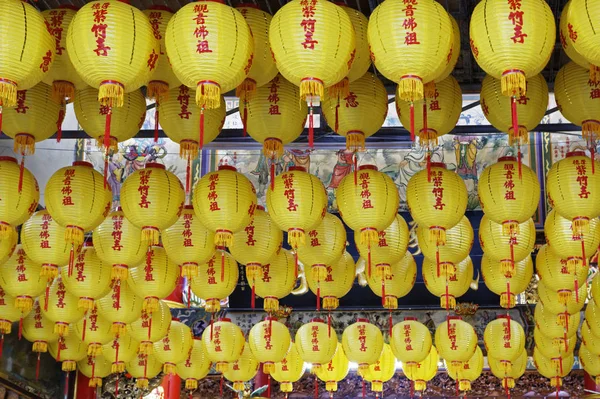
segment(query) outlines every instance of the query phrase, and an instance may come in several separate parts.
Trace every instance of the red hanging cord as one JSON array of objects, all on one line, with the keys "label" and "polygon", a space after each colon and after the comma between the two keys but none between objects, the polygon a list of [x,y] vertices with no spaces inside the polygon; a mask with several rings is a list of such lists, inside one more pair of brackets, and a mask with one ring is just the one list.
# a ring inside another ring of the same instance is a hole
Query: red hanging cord
[{"label": "red hanging cord", "polygon": [[366,384],[364,378],[362,380],[362,397],[365,398],[366,396]]},{"label": "red hanging cord", "polygon": [[70,376],[69,378],[70,372],[67,371],[66,374],[65,380],[64,397],[67,398],[68,398],[69,390],[69,384]]},{"label": "red hanging cord", "polygon": [[87,324],[87,310],[86,313],[85,312],[83,322],[82,337],[82,341],[85,341],[86,332]]},{"label": "red hanging cord", "polygon": [[371,263],[372,265],[371,258],[371,243],[369,239],[368,246],[368,276],[371,277]]},{"label": "red hanging cord", "polygon": [[65,104],[64,99],[61,103],[61,106],[59,112],[57,123],[57,143],[60,143],[62,138],[62,125],[64,120],[65,114]]},{"label": "red hanging cord", "polygon": [[512,137],[514,141],[517,141],[518,151],[518,164],[519,180],[522,176],[522,162],[521,157],[522,159],[520,140],[518,131],[519,129],[517,111],[517,100],[515,94],[511,98],[511,103],[512,125],[513,130],[512,133]]},{"label": "red hanging cord", "polygon": [[20,165],[20,170],[18,188],[18,192],[21,193],[23,184],[24,168],[25,151],[21,151],[21,156],[22,154]]},{"label": "red hanging cord", "polygon": [[337,133],[339,129],[339,116],[340,98],[340,94],[338,91],[337,100],[337,101],[335,109],[335,122],[334,131]]},{"label": "red hanging cord", "polygon": [[19,321],[18,336],[18,340],[20,341],[22,337],[23,325],[23,315],[21,312],[21,316]]},{"label": "red hanging cord", "polygon": [[202,106],[200,110],[200,125],[199,144],[199,148],[201,149],[203,148],[204,140],[204,106]]},{"label": "red hanging cord", "polygon": [[109,106],[105,119],[104,143],[104,148],[105,152],[104,157],[104,188],[108,188],[108,170],[109,172],[108,163],[109,159],[110,137],[111,126],[112,112],[112,107]]},{"label": "red hanging cord", "polygon": [[41,360],[41,352],[38,352],[36,366],[36,381],[38,381],[39,377],[40,366]]},{"label": "red hanging cord", "polygon": [[314,147],[314,113],[312,100],[312,96],[311,96],[309,108],[309,147],[312,148]]},{"label": "red hanging cord", "polygon": [[415,117],[414,104],[415,103],[411,102],[410,107],[410,134],[411,142],[414,142],[415,140]]},{"label": "red hanging cord", "polygon": [[155,103],[155,104],[154,133],[154,142],[156,143],[158,142],[159,134],[159,106],[158,97]]},{"label": "red hanging cord", "polygon": [[298,277],[298,266],[299,262],[298,255],[298,250],[296,247],[294,253],[295,260],[294,269],[294,274],[296,280]]},{"label": "red hanging cord", "polygon": [[317,297],[316,310],[319,311],[320,311],[321,294],[320,285],[320,281],[318,281],[317,284]]},{"label": "red hanging cord", "polygon": [[221,375],[220,382],[219,393],[220,391],[220,396],[223,397],[223,391],[224,379],[223,375]]},{"label": "red hanging cord", "polygon": [[389,314],[388,324],[389,326],[389,335],[391,339],[393,335],[392,333],[393,327],[392,309],[390,309]]},{"label": "red hanging cord", "polygon": [[221,282],[224,282],[225,266],[225,260],[224,251],[221,251],[221,273],[220,278]]},{"label": "red hanging cord", "polygon": [[329,310],[328,315],[328,337],[331,337],[331,324],[332,322],[331,313]]},{"label": "red hanging cord", "polygon": [[253,283],[251,291],[251,308],[254,309],[255,309],[255,283],[253,279]]},{"label": "red hanging cord", "polygon": [[269,373],[268,378],[267,394],[267,398],[271,398],[271,376]]},{"label": "red hanging cord", "polygon": [[275,186],[275,158],[271,158],[270,168],[271,186],[271,190],[274,190]]},{"label": "red hanging cord", "polygon": [[185,190],[186,196],[186,200],[189,198],[191,185],[191,158],[189,155],[187,159],[186,170],[186,178],[185,182],[186,182]]},{"label": "red hanging cord", "polygon": [[244,100],[243,117],[243,122],[242,120],[243,126],[243,137],[246,137],[247,135],[247,119],[248,117],[247,104],[246,100]]}]

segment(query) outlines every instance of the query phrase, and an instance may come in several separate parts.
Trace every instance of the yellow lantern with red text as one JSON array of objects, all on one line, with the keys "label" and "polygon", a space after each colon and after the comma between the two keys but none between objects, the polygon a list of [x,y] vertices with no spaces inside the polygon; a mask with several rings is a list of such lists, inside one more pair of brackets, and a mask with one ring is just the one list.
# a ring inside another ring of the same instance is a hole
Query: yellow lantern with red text
[{"label": "yellow lantern with red text", "polygon": [[263,372],[270,375],[275,369],[275,363],[281,362],[285,357],[290,347],[291,339],[288,328],[274,317],[267,317],[266,319],[254,325],[251,329],[248,336],[248,343],[253,354],[256,359],[263,364]]},{"label": "yellow lantern with red text", "polygon": [[17,244],[19,236],[15,229],[11,225],[7,236],[0,240],[0,265],[4,264],[13,254]]},{"label": "yellow lantern with red text", "polygon": [[311,291],[317,296],[318,305],[320,308],[320,298],[323,297],[323,309],[330,310],[336,309],[339,305],[339,299],[346,295],[352,287],[355,277],[355,266],[353,258],[348,252],[344,252],[344,254],[338,262],[327,266],[327,274],[323,280],[319,280],[318,277],[313,274],[311,269],[305,269],[305,273],[308,285]]},{"label": "yellow lantern with red text", "polygon": [[253,289],[258,296],[264,298],[264,308],[266,312],[274,312],[279,310],[279,299],[284,298],[292,292],[296,283],[296,277],[294,273],[294,256],[291,251],[284,249],[280,249],[279,253],[276,253],[267,264],[263,266],[261,276],[254,280],[248,280]]},{"label": "yellow lantern with red text", "polygon": [[111,363],[101,355],[94,357],[88,355],[87,357],[77,362],[77,370],[89,379],[88,386],[91,388],[102,387],[102,379],[108,377],[111,373]]},{"label": "yellow lantern with red text", "polygon": [[382,352],[384,343],[382,334],[378,327],[370,323],[368,319],[359,318],[356,322],[345,328],[342,337],[342,344],[344,352],[350,361],[358,363],[358,373],[363,377],[371,365],[374,364],[379,358]]},{"label": "yellow lantern with red text", "polygon": [[417,363],[416,367],[409,369],[403,369],[406,377],[414,383],[414,389],[417,391],[425,391],[427,382],[434,378],[437,374],[438,370],[439,355],[435,346],[431,346],[430,352],[424,360]]},{"label": "yellow lantern with red text", "polygon": [[390,345],[395,357],[403,363],[403,370],[407,373],[414,373],[419,366],[419,363],[425,360],[430,354],[432,346],[432,338],[429,329],[423,324],[413,317],[405,317],[403,321],[394,325],[390,339]]},{"label": "yellow lantern with red text", "polygon": [[484,358],[481,350],[479,346],[476,346],[473,356],[466,362],[462,364],[456,365],[452,363],[446,363],[446,366],[448,374],[452,379],[456,380],[461,391],[467,391],[471,390],[471,382],[475,381],[482,373],[484,362]]},{"label": "yellow lantern with red text", "polygon": [[[125,332],[120,335],[116,336],[114,340],[104,345],[102,349],[102,354],[111,364],[111,369],[112,373],[124,373],[127,363],[135,359],[138,351],[139,342],[131,337],[130,335]],[[146,356],[153,356],[151,355],[143,355]]]},{"label": "yellow lantern with red text", "polygon": [[76,370],[77,362],[83,359],[87,356],[86,346],[76,334],[72,333],[59,338],[59,340],[49,343],[48,349],[50,354],[58,361],[62,362],[62,371],[68,372]]},{"label": "yellow lantern with red text", "polygon": [[329,326],[321,319],[316,318],[307,323],[301,325],[296,332],[295,341],[295,345],[302,360],[307,363],[311,363],[311,370],[316,372],[329,362],[335,354],[338,347],[338,339],[336,331]]},{"label": "yellow lantern with red text", "polygon": [[140,389],[147,389],[149,385],[149,380],[156,377],[162,370],[163,366],[161,362],[153,355],[138,354],[131,359],[126,365],[127,372],[134,378],[136,378],[136,387]]},{"label": "yellow lantern with red text", "polygon": [[158,309],[153,312],[142,311],[141,316],[139,319],[127,325],[127,332],[135,339],[140,342],[139,352],[143,354],[153,354],[153,343],[162,340],[168,333],[172,319],[170,309],[166,302],[161,300],[159,302]]},{"label": "yellow lantern with red text", "polygon": [[586,297],[587,289],[585,284],[581,285],[578,291],[574,292],[570,289],[570,287],[557,290],[550,288],[545,284],[543,280],[538,281],[538,290],[539,302],[543,303],[546,309],[552,313],[558,315],[559,320],[564,317],[570,317],[567,315],[572,315],[580,312],[583,308],[585,301],[582,299]]},{"label": "yellow lantern with red text", "polygon": [[207,376],[210,370],[211,363],[208,357],[202,341],[200,337],[194,337],[193,340],[192,346],[185,360],[177,364],[176,368],[178,376],[185,381],[185,389],[194,390],[198,388],[198,380],[200,380]]},{"label": "yellow lantern with red text", "polygon": [[474,354],[477,347],[477,336],[473,327],[468,323],[464,321],[458,316],[448,316],[447,320],[437,326],[435,333],[435,345],[440,355],[447,363],[457,367],[465,364]]},{"label": "yellow lantern with red text", "polygon": [[79,298],[67,292],[66,287],[61,277],[57,277],[50,286],[48,296],[44,298],[42,310],[46,317],[55,323],[54,331],[62,337],[69,335],[69,326],[77,322],[84,316],[85,310],[78,308]]},{"label": "yellow lantern with red text", "polygon": [[429,230],[428,226],[417,226],[416,233],[419,246],[424,256],[429,259],[439,261],[441,263],[449,262],[456,263],[460,262],[468,256],[472,248],[474,236],[473,229],[467,217],[463,216],[461,220],[454,226],[446,231],[446,241],[445,245],[437,245],[429,240]]},{"label": "yellow lantern with red text", "polygon": [[113,284],[113,289],[108,294],[96,301],[100,315],[104,317],[113,324],[113,331],[117,337],[126,333],[126,325],[132,323],[140,318],[143,305],[143,298],[138,297],[125,281],[118,284]]},{"label": "yellow lantern with red text", "polygon": [[5,334],[10,334],[13,322],[19,320],[19,340],[22,334],[23,322],[29,312],[24,312],[15,306],[15,298],[9,295],[0,286],[0,333],[2,336],[0,344],[0,350],[2,347]]},{"label": "yellow lantern with red text", "polygon": [[37,353],[38,355],[38,362],[36,368],[36,374],[39,373],[39,368],[41,353],[47,352],[48,343],[58,340],[59,336],[54,331],[54,323],[44,315],[41,309],[42,304],[40,300],[37,300],[31,312],[23,320],[22,333],[24,338],[33,343],[32,344],[32,352]]},{"label": "yellow lantern with red text", "polygon": [[513,271],[507,274],[503,273],[498,266],[498,262],[491,259],[486,251],[481,259],[481,273],[486,286],[494,293],[500,296],[500,305],[504,308],[513,308],[516,304],[516,296],[526,290],[531,280],[533,273],[533,262],[530,255],[524,259],[515,263]]},{"label": "yellow lantern with red text", "polygon": [[286,394],[293,391],[293,383],[299,380],[304,375],[304,365],[303,360],[300,356],[297,347],[293,341],[285,358],[280,362],[275,364],[275,369],[271,375],[274,379],[280,383],[280,391],[286,393]]},{"label": "yellow lantern with red text", "polygon": [[502,385],[508,394],[508,389],[516,387],[515,380],[521,377],[525,372],[527,364],[528,358],[526,351],[522,351],[520,355],[516,361],[511,362],[510,372],[507,372],[503,361],[499,360],[488,354],[488,364],[493,374],[498,378],[502,380]]},{"label": "yellow lantern with red text", "polygon": [[575,63],[583,68],[587,71],[589,70],[588,75],[590,75],[595,66],[590,64],[573,46],[573,39],[577,39],[577,34],[573,31],[573,27],[572,23],[569,30],[568,12],[570,7],[571,1],[568,1],[563,8],[559,20],[559,38],[563,49],[566,55]]},{"label": "yellow lantern with red text", "polygon": [[379,358],[376,362],[370,365],[363,376],[364,380],[371,382],[371,390],[376,393],[383,392],[383,383],[387,382],[394,376],[396,369],[396,359],[389,345],[385,343],[383,345],[383,349]]},{"label": "yellow lantern with red text", "polygon": [[[540,327],[536,326],[534,329],[534,340],[536,348],[545,356],[551,358],[559,357],[565,354],[573,353],[574,349],[575,349],[577,337],[576,336],[566,337],[563,336],[562,341],[556,343],[554,339],[548,337],[542,333]],[[586,327],[586,323],[583,323],[582,328],[582,334],[583,332],[583,327]]]},{"label": "yellow lantern with red text", "polygon": [[[417,275],[417,266],[413,256],[408,250],[400,261],[389,265],[383,264],[390,267],[389,273],[378,276],[373,273],[370,277],[367,273],[367,282],[373,293],[382,298],[382,306],[390,311],[398,308],[398,299],[407,295],[412,289],[415,283]],[[377,264],[376,267],[382,267],[382,264]]]},{"label": "yellow lantern with red text", "polygon": [[232,294],[236,287],[239,276],[238,264],[230,254],[224,251],[224,249],[218,248],[215,254],[206,264],[200,266],[199,276],[192,278],[190,284],[192,291],[206,302],[205,310],[210,313],[217,313],[220,309],[220,301]]},{"label": "yellow lantern with red text", "polygon": [[0,284],[7,294],[15,298],[14,306],[19,309],[24,313],[28,313],[33,307],[35,298],[43,293],[48,283],[48,278],[42,275],[42,266],[32,261],[26,254],[21,245],[17,245],[11,256],[0,268]]},{"label": "yellow lantern with red text", "polygon": [[88,356],[96,357],[102,353],[102,346],[113,340],[114,336],[112,329],[112,324],[98,313],[97,306],[87,312],[86,315],[73,326],[73,331],[82,341],[87,347],[87,352]]},{"label": "yellow lantern with red text", "polygon": [[40,198],[39,187],[36,178],[28,169],[24,168],[22,174],[15,158],[6,156],[0,157],[0,197],[2,200],[0,207],[0,240],[5,241],[12,233],[15,227],[25,222],[35,211]]},{"label": "yellow lantern with red text", "polygon": [[552,340],[552,343],[555,348],[564,347],[566,352],[568,349],[570,340],[576,338],[576,334],[580,321],[580,314],[571,315],[567,318],[562,320],[564,323],[558,320],[556,315],[545,309],[543,304],[539,302],[536,305],[534,313],[534,319],[537,329],[546,337]]},{"label": "yellow lantern with red text", "polygon": [[508,374],[510,372],[511,362],[516,361],[525,348],[526,337],[522,326],[516,321],[511,319],[509,315],[502,315],[487,324],[484,333],[484,343],[488,354],[505,363],[506,371]]},{"label": "yellow lantern with red text", "polygon": [[556,291],[561,304],[567,304],[572,298],[576,302],[585,301],[585,298],[579,298],[579,288],[585,284],[588,274],[589,267],[587,265],[583,267],[579,267],[572,272],[569,268],[569,260],[561,258],[552,252],[548,245],[544,245],[538,252],[536,259],[536,271],[545,288]]},{"label": "yellow lantern with red text", "polygon": [[597,81],[600,79],[600,54],[597,49],[598,41],[596,37],[595,24],[595,20],[590,17],[597,14],[598,8],[597,4],[578,1],[572,1],[567,13],[566,18],[569,30],[569,35],[572,40],[572,45],[575,51],[589,62],[590,80]]},{"label": "yellow lantern with red text", "polygon": [[534,348],[533,355],[534,364],[539,373],[543,376],[550,379],[550,386],[560,388],[562,385],[562,378],[566,377],[570,372],[574,363],[574,358],[573,354],[567,354],[557,358],[550,359],[542,355],[540,351],[536,348]]},{"label": "yellow lantern with red text", "polygon": [[594,378],[594,380],[600,382],[600,356],[594,354],[590,352],[586,345],[581,345],[578,353],[578,357],[584,369],[588,374]]},{"label": "yellow lantern with red text", "polygon": [[349,360],[345,355],[342,343],[337,343],[337,349],[333,358],[327,364],[323,364],[323,366],[316,370],[315,373],[318,378],[326,383],[326,389],[332,396],[332,392],[336,392],[338,387],[337,384],[347,376],[349,369]]},{"label": "yellow lantern with red text", "polygon": [[249,381],[254,378],[258,371],[260,365],[250,349],[250,345],[246,343],[240,356],[230,366],[228,370],[224,371],[223,376],[229,381],[233,382],[232,386],[234,390],[238,391],[242,390],[243,391],[245,387],[245,382]]},{"label": "yellow lantern with red text", "polygon": [[245,338],[241,329],[228,318],[220,318],[203,331],[202,337],[203,343],[206,349],[208,358],[215,366],[216,371],[222,373],[228,370],[230,364],[236,361],[242,353],[245,345]]},{"label": "yellow lantern with red text", "polygon": [[186,360],[193,345],[194,338],[190,328],[175,318],[171,322],[168,334],[161,340],[154,343],[153,348],[154,355],[163,365],[163,373],[172,375],[176,373],[177,364]]},{"label": "yellow lantern with red text", "polygon": [[456,298],[465,294],[469,289],[473,274],[473,264],[471,258],[467,257],[462,261],[456,264],[445,264],[446,269],[454,271],[444,275],[437,273],[438,265],[435,261],[424,258],[422,268],[422,276],[427,290],[436,296],[440,297],[440,307],[447,309],[453,309],[456,305]]}]

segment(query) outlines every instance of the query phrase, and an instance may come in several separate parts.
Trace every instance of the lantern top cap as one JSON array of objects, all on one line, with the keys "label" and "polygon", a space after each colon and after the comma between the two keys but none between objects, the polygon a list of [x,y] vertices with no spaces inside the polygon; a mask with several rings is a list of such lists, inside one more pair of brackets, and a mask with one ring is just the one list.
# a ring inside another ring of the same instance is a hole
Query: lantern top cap
[{"label": "lantern top cap", "polygon": [[566,154],[566,158],[578,156],[586,156],[584,151],[571,151]]},{"label": "lantern top cap", "polygon": [[417,321],[417,318],[415,317],[404,317],[404,319],[402,320],[407,321]]},{"label": "lantern top cap", "polygon": [[260,10],[260,8],[257,4],[249,3],[243,3],[236,6],[235,5],[236,10],[238,8],[252,8]]},{"label": "lantern top cap", "polygon": [[148,10],[165,11],[172,13],[174,13],[174,11],[169,7],[165,5],[154,5],[150,7],[149,6]]},{"label": "lantern top cap", "polygon": [[221,165],[218,167],[218,171],[224,170],[228,170],[232,171],[237,172],[237,170],[234,166],[228,165]]},{"label": "lantern top cap", "polygon": [[94,239],[90,238],[88,239],[84,242],[83,246],[87,248],[93,247],[93,240]]},{"label": "lantern top cap", "polygon": [[165,165],[159,163],[153,162],[149,162],[151,163],[146,163],[145,168],[150,168],[163,169],[163,170],[165,169]]},{"label": "lantern top cap", "polygon": [[191,205],[184,205],[184,209],[192,210],[194,209],[193,205],[189,204]]},{"label": "lantern top cap", "polygon": [[359,322],[366,323],[370,323],[368,319],[366,318],[357,318],[357,322],[356,320],[357,324]]},{"label": "lantern top cap", "polygon": [[510,317],[507,313],[506,315],[497,315],[496,319],[510,319]]},{"label": "lantern top cap", "polygon": [[462,317],[460,316],[448,316],[447,319],[447,321],[454,320],[462,320]]},{"label": "lantern top cap", "polygon": [[257,209],[262,211],[266,211],[265,210],[264,206],[260,205],[257,205]]},{"label": "lantern top cap", "polygon": [[93,168],[93,166],[90,162],[82,161],[74,161],[72,164],[72,166],[80,166]]},{"label": "lantern top cap", "polygon": [[264,320],[265,321],[278,321],[278,318],[277,318],[273,316],[266,316]]},{"label": "lantern top cap", "polygon": [[116,207],[114,211],[117,212],[122,212],[122,208],[120,205]]},{"label": "lantern top cap", "polygon": [[179,318],[172,318],[172,321],[179,322],[181,322]]},{"label": "lantern top cap", "polygon": [[149,246],[153,247],[158,247],[163,248],[163,244],[159,242],[160,243],[156,243]]},{"label": "lantern top cap", "polygon": [[298,171],[307,172],[306,168],[302,166],[290,166],[288,169],[288,171]]},{"label": "lantern top cap", "polygon": [[17,163],[17,162],[16,158],[8,156],[0,156],[0,162],[6,161],[7,162],[12,162]]},{"label": "lantern top cap", "polygon": [[217,250],[226,251],[226,247],[224,246],[215,246],[215,247]]},{"label": "lantern top cap", "polygon": [[324,320],[318,317],[316,317],[312,319],[311,318],[310,322],[317,322],[324,323]]},{"label": "lantern top cap", "polygon": [[218,318],[217,321],[222,322],[231,322],[231,319],[226,317],[220,317],[222,318]]},{"label": "lantern top cap", "polygon": [[446,165],[444,163],[440,162],[432,162],[431,165],[431,167],[435,167],[440,168],[447,169]]},{"label": "lantern top cap", "polygon": [[58,9],[68,9],[72,10],[77,11],[81,8],[71,4],[63,4],[59,6]]},{"label": "lantern top cap", "polygon": [[378,171],[378,169],[376,165],[368,164],[364,165],[359,166],[358,170],[373,170]]},{"label": "lantern top cap", "polygon": [[498,158],[498,162],[510,161],[515,162],[517,161],[517,158],[513,156],[505,156]]}]

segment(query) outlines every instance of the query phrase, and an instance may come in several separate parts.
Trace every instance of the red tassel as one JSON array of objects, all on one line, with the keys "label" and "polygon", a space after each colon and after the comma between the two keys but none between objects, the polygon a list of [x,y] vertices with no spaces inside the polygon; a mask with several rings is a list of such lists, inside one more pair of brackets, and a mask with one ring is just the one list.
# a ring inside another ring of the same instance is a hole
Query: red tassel
[{"label": "red tassel", "polygon": [[414,103],[411,102],[410,109],[410,134],[411,142],[414,142],[415,140],[415,118]]},{"label": "red tassel", "polygon": [[119,280],[117,280],[115,285],[116,303],[116,307],[118,311],[121,308],[120,303],[121,285],[121,281]]},{"label": "red tassel", "polygon": [[57,123],[57,143],[60,143],[62,138],[62,125],[64,120],[65,114],[65,105],[64,101],[62,102],[61,103],[61,109],[60,107]]},{"label": "red tassel", "polygon": [[320,287],[320,282],[319,280],[317,287],[317,297],[316,310],[319,311],[320,311],[321,294]]},{"label": "red tassel", "polygon": [[22,337],[23,325],[23,319],[22,314],[19,321],[18,336],[18,340],[20,341]]},{"label": "red tassel", "polygon": [[315,374],[314,385],[314,399],[318,399],[319,393],[318,384],[318,380],[316,375]]},{"label": "red tassel", "polygon": [[244,101],[243,118],[243,137],[246,137],[247,135],[247,118],[248,114],[247,110],[246,101]]},{"label": "red tassel", "polygon": [[299,264],[297,248],[296,248],[294,252],[295,261],[294,268],[294,274],[296,280],[298,277],[298,264]]},{"label": "red tassel", "polygon": [[578,304],[579,300],[579,294],[578,292],[579,288],[579,284],[577,278],[576,278],[574,282],[575,284],[575,291],[576,301]]},{"label": "red tassel", "polygon": [[148,337],[147,335],[149,341],[150,340],[151,340],[152,321],[152,317],[149,318]]},{"label": "red tassel", "polygon": [[58,341],[57,356],[56,360],[59,362],[61,361],[61,345],[63,340],[62,336]]},{"label": "red tassel", "polygon": [[332,321],[331,316],[331,312],[328,312],[328,337],[331,337],[331,327]]},{"label": "red tassel", "polygon": [[271,376],[269,373],[268,378],[267,394],[267,398],[271,398]]},{"label": "red tassel", "polygon": [[224,251],[222,251],[221,254],[221,273],[220,278],[221,282],[224,282],[225,266],[225,260]]},{"label": "red tassel", "polygon": [[446,310],[449,311],[449,288],[447,280],[446,283],[445,289],[446,305]]},{"label": "red tassel", "polygon": [[158,100],[156,101],[155,110],[155,116],[154,135],[154,142],[156,143],[158,142],[159,134],[159,107]]},{"label": "red tassel", "polygon": [[69,384],[70,376],[69,378],[70,372],[66,372],[65,384],[64,393],[64,397],[66,398],[70,397],[68,396],[69,392]]},{"label": "red tassel", "polygon": [[18,187],[18,191],[20,194],[22,190],[24,171],[24,160],[25,158],[24,151],[22,151],[22,156],[20,166],[20,170]]},{"label": "red tassel", "polygon": [[[591,156],[592,170],[592,174],[595,174],[595,150],[596,152],[595,145],[595,141],[592,137],[591,141],[590,152]],[[1,121],[0,119],[0,123],[1,125]],[[1,113],[0,116],[1,118]]]},{"label": "red tassel", "polygon": [[82,341],[85,341],[86,332],[87,322],[87,311],[85,315],[84,314],[83,326],[82,337]]},{"label": "red tassel", "polygon": [[41,352],[38,352],[36,366],[36,381],[38,381],[39,377],[40,366],[41,360]]},{"label": "red tassel", "polygon": [[74,263],[74,244],[72,243],[70,251],[68,269],[68,276],[71,277],[73,273]]},{"label": "red tassel", "polygon": [[[511,96],[511,103],[512,125],[513,129],[512,136],[513,134],[513,139],[517,140],[519,136],[518,129],[519,129],[517,111],[517,107],[516,96]],[[521,147],[520,142],[517,144],[519,148],[518,153],[518,165],[519,179],[521,179],[522,175]]]},{"label": "red tassel", "polygon": [[47,282],[45,293],[44,310],[47,311],[48,311],[49,294],[50,282]]},{"label": "red tassel", "polygon": [[223,375],[221,375],[220,382],[220,389],[219,387],[220,392],[220,396],[223,397],[223,389],[224,379]]},{"label": "red tassel", "polygon": [[271,190],[274,190],[275,182],[275,159],[271,159],[270,169],[271,185]]},{"label": "red tassel", "polygon": [[357,155],[355,151],[353,157],[353,163],[354,181],[355,187],[357,184],[358,167],[357,164]]},{"label": "red tassel", "polygon": [[362,397],[365,398],[366,396],[366,384],[364,378],[362,381]]},{"label": "red tassel", "polygon": [[105,153],[104,174],[104,188],[108,187],[108,159],[109,155],[110,137],[111,126],[112,112],[112,108],[108,106],[108,111],[106,115],[105,121],[104,142]]},{"label": "red tassel", "polygon": [[511,338],[511,319],[510,315],[507,310],[507,320],[508,334],[507,334],[509,341]]},{"label": "red tassel", "polygon": [[505,391],[506,396],[509,398],[510,398],[510,391],[506,382],[506,379],[504,379]]},{"label": "red tassel", "polygon": [[185,179],[186,184],[185,189],[186,197],[189,197],[190,192],[191,180],[191,158],[188,156],[186,168],[186,181]]},{"label": "red tassel", "polygon": [[371,244],[369,239],[368,246],[368,276],[371,277],[371,263],[372,265],[371,258]]},{"label": "red tassel", "polygon": [[313,110],[312,97],[311,97],[309,109],[309,147],[312,148],[314,147],[314,114]]},{"label": "red tassel", "polygon": [[436,242],[436,257],[437,273],[437,277],[440,277],[440,258],[439,247]]},{"label": "red tassel", "polygon": [[390,309],[388,322],[389,326],[389,336],[390,338],[394,335],[392,333],[393,327],[393,323],[392,312]]},{"label": "red tassel", "polygon": [[252,285],[251,294],[251,308],[254,309],[255,309],[255,284]]},{"label": "red tassel", "polygon": [[382,272],[382,281],[381,279],[382,287],[382,295],[381,297],[382,307],[385,307],[385,295],[386,297],[385,288],[385,278]]},{"label": "red tassel", "polygon": [[201,149],[203,148],[204,138],[204,107],[201,107],[200,114],[200,125],[199,144],[199,148]]},{"label": "red tassel", "polygon": [[587,265],[587,261],[585,249],[585,243],[583,235],[580,238],[581,242],[582,254],[583,262],[583,266],[585,266]]},{"label": "red tassel", "polygon": [[120,346],[119,341],[119,337],[117,334],[117,336],[115,339],[115,360],[118,364],[119,360],[119,352]]},{"label": "red tassel", "polygon": [[210,325],[210,337],[211,343],[213,340],[213,330],[214,318],[214,314],[211,314]]}]

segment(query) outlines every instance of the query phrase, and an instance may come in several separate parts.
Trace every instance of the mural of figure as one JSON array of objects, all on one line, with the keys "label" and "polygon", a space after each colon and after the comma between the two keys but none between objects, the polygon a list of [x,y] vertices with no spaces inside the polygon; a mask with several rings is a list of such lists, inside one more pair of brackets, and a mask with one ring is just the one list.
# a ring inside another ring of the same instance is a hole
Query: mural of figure
[{"label": "mural of figure", "polygon": [[337,162],[333,169],[329,182],[327,186],[328,189],[336,189],[339,185],[342,179],[348,174],[352,173],[353,159],[353,152],[345,150],[338,150],[337,153]]}]

